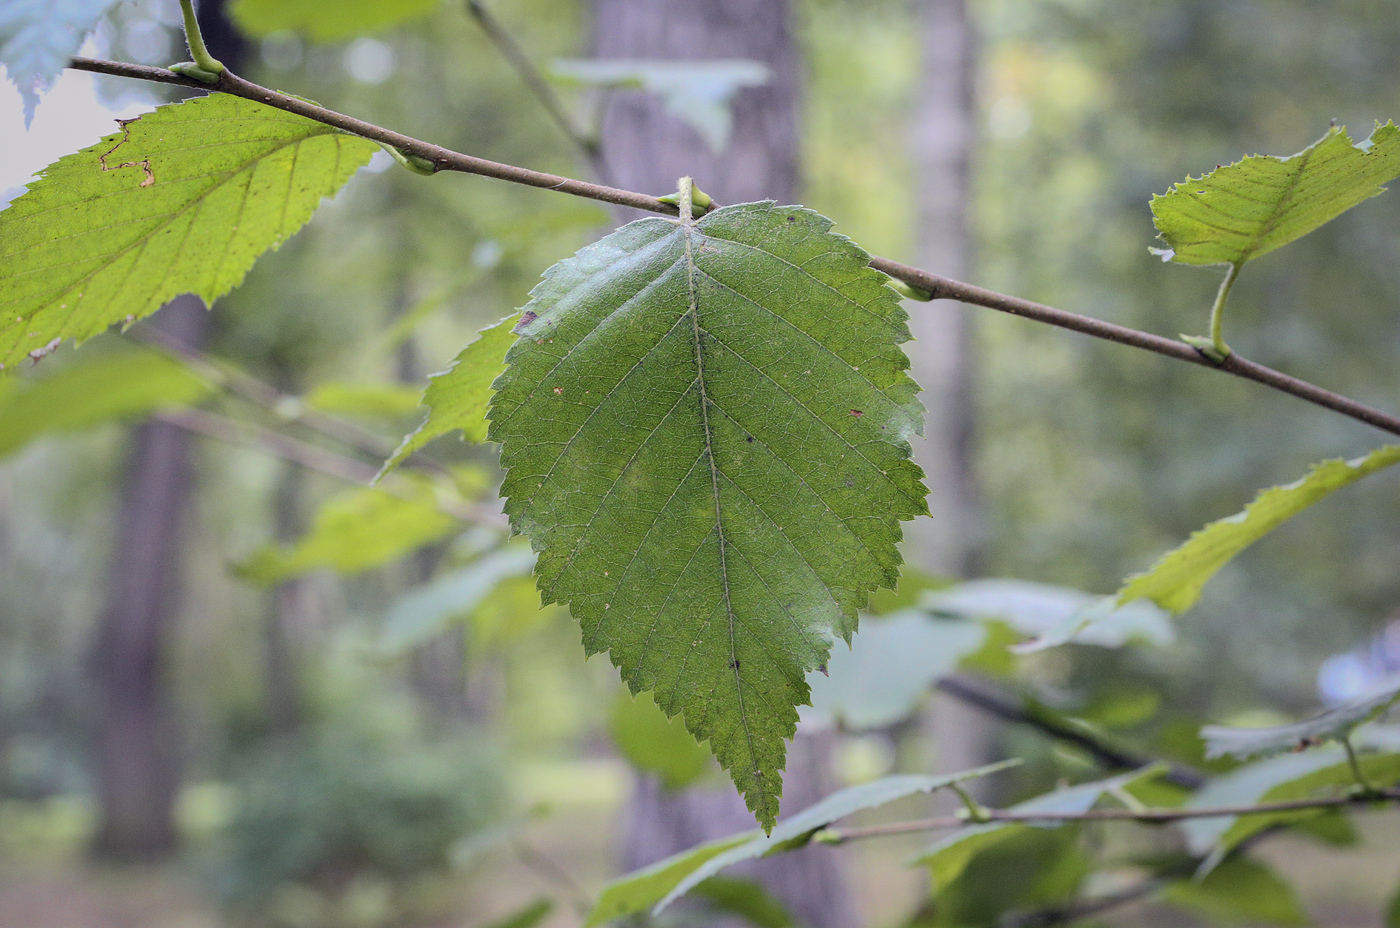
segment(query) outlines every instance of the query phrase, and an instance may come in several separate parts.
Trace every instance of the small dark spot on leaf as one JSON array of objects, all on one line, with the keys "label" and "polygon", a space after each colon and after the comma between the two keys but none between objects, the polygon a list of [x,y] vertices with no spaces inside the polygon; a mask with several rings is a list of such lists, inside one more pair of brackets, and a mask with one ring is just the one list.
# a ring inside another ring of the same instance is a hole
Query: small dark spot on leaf
[{"label": "small dark spot on leaf", "polygon": [[531,311],[525,311],[517,323],[512,330],[515,334],[521,334],[526,327],[537,318],[537,314]]},{"label": "small dark spot on leaf", "polygon": [[790,215],[786,217],[787,221],[792,222],[796,221],[796,219],[795,215]]},{"label": "small dark spot on leaf", "polygon": [[827,665],[824,663],[818,666],[817,670],[826,676],[829,676]]},{"label": "small dark spot on leaf", "polygon": [[751,443],[755,441],[754,437],[750,435],[746,437],[746,442]]},{"label": "small dark spot on leaf", "polygon": [[863,416],[863,411],[855,409],[851,409],[850,414],[854,417],[858,418]]},{"label": "small dark spot on leaf", "polygon": [[740,668],[740,661],[736,660],[730,663],[731,668],[737,670]]}]

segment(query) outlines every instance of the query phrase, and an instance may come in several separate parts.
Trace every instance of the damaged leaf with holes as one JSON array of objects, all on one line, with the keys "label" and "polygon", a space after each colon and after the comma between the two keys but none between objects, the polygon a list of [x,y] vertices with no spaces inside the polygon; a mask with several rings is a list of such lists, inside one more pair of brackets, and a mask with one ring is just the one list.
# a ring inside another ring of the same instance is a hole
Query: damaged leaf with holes
[{"label": "damaged leaf with holes", "polygon": [[8,368],[27,358],[39,359],[70,337],[80,342],[116,324],[146,317],[178,294],[195,293],[208,304],[240,284],[255,260],[299,231],[325,197],[333,196],[379,147],[302,117],[228,95],[216,94],[159,108],[151,114],[123,123],[120,131],[49,166],[29,188],[0,213],[0,364]]},{"label": "damaged leaf with holes", "polygon": [[825,663],[835,638],[848,641],[870,592],[899,578],[901,522],[926,512],[921,472],[910,459],[909,437],[920,429],[922,412],[900,343],[909,338],[905,313],[862,249],[830,231],[831,221],[809,210],[763,202],[717,209],[695,222],[653,217],[632,223],[550,269],[534,292],[491,405],[489,438],[502,444],[507,514],[539,553],[537,580],[545,601],[570,604],[589,653],[607,651],[633,692],[653,691],[658,705],[710,746],[766,829],[776,820],[786,746],[809,694],[805,675]]}]

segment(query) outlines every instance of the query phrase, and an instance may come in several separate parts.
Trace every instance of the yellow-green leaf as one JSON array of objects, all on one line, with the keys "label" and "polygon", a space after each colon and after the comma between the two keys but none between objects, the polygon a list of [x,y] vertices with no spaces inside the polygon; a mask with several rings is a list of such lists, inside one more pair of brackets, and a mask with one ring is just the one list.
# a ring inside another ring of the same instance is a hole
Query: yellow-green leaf
[{"label": "yellow-green leaf", "polygon": [[337,41],[387,28],[430,13],[441,4],[441,0],[336,0],[330,3],[323,0],[235,0],[231,8],[231,14],[241,30],[255,36],[265,36],[284,31],[298,32],[317,42]]}]

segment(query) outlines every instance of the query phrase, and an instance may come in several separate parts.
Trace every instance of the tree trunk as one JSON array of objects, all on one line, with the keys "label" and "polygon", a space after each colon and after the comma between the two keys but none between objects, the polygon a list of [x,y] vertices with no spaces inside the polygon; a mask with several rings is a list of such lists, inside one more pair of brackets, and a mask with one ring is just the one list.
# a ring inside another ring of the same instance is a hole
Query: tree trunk
[{"label": "tree trunk", "polygon": [[[906,556],[911,564],[936,575],[963,579],[975,571],[983,541],[973,462],[973,342],[967,307],[948,301],[935,301],[912,308],[910,326],[915,341],[909,346],[914,378],[921,384],[926,414],[924,437],[914,441],[915,459],[926,473],[931,518],[916,520],[906,530]],[[970,165],[975,133],[974,80],[975,38],[963,0],[921,0],[924,59],[919,97],[911,129],[911,157],[918,184],[917,252],[912,263],[952,277],[966,279],[972,269],[973,251],[969,231]],[[985,763],[992,754],[994,729],[986,716],[941,693],[934,694],[927,727],[934,743],[936,769],[945,773]],[[935,803],[945,810],[957,801],[935,796]]]},{"label": "tree trunk", "polygon": [[[732,139],[722,151],[713,152],[695,129],[665,110],[663,101],[642,92],[618,92],[610,102],[603,124],[603,154],[621,187],[658,194],[674,191],[679,177],[687,175],[721,204],[772,198],[787,204],[796,200],[799,177],[799,59],[788,21],[788,3],[771,0],[593,0],[595,49],[597,57],[672,61],[694,59],[754,59],[766,64],[772,75],[765,86],[740,90],[734,101]],[[623,867],[632,870],[709,839],[754,827],[753,818],[732,786],[669,793],[648,777],[638,779],[624,840]],[[816,928],[851,928],[858,923],[855,905],[841,870],[842,858],[831,848],[817,847],[757,863],[749,872],[785,903],[802,924]],[[785,815],[817,801],[832,790],[830,771],[834,735],[798,735],[789,752],[782,807]]]},{"label": "tree trunk", "polygon": [[[178,782],[178,757],[163,677],[163,647],[181,605],[180,535],[193,488],[189,434],[172,425],[152,420],[134,429],[123,482],[107,603],[99,623],[93,655],[94,678],[99,694],[102,727],[98,742],[98,789],[102,820],[94,844],[95,855],[112,860],[151,861],[169,854],[176,845],[173,805]],[[174,300],[153,317],[151,324],[187,345],[201,343],[209,316],[198,297],[186,296]]]},{"label": "tree trunk", "polygon": [[[97,786],[100,822],[92,852],[102,859],[149,862],[166,856],[175,849],[174,801],[178,787],[178,752],[163,676],[163,648],[180,609],[181,581],[180,534],[192,497],[191,437],[186,432],[157,420],[135,428],[122,484],[108,597],[96,630],[92,657],[101,728],[97,741]],[[149,323],[189,346],[201,348],[209,327],[209,314],[198,297],[183,296],[169,302]],[[199,5],[199,16],[210,52],[233,68],[239,63],[245,45],[224,16],[224,0],[210,0]]]}]

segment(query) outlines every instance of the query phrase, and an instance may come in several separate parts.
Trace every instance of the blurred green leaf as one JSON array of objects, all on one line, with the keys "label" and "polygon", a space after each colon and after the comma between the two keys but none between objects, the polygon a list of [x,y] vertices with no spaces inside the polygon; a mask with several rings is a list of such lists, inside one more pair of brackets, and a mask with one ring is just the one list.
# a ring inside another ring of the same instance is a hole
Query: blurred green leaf
[{"label": "blurred green leaf", "polygon": [[1151,206],[1157,228],[1170,248],[1158,251],[1164,259],[1191,265],[1240,265],[1295,240],[1385,189],[1379,185],[1400,175],[1400,131],[1389,122],[1360,145],[1353,144],[1344,127],[1332,127],[1322,139],[1292,157],[1252,156],[1196,179],[1189,177],[1166,194],[1153,196]]},{"label": "blurred green leaf", "polygon": [[620,753],[639,770],[656,775],[668,790],[680,790],[695,782],[710,769],[710,752],[695,740],[679,717],[669,718],[658,708],[648,692],[634,696],[624,690],[615,701],[610,721],[610,733]]},{"label": "blurred green leaf", "polygon": [[387,657],[401,656],[435,638],[455,622],[463,621],[507,579],[530,576],[535,560],[534,553],[522,545],[512,545],[485,554],[465,567],[406,593],[393,606],[381,627],[379,649]]},{"label": "blurred green leaf", "polygon": [[459,429],[467,442],[482,442],[487,435],[487,414],[493,382],[504,370],[506,351],[516,339],[515,324],[521,318],[517,313],[486,329],[456,357],[448,371],[432,376],[420,402],[430,409],[423,423],[403,441],[381,470],[381,477],[396,468],[411,455],[433,440]]},{"label": "blurred green leaf", "polygon": [[934,618],[919,610],[909,610],[881,619],[867,619],[849,648],[834,647],[823,674],[820,670],[808,674],[812,710],[836,719],[852,731],[880,727],[899,721],[914,711],[932,683],[956,670],[963,658],[978,652],[988,637],[986,626],[976,621]]},{"label": "blurred green leaf", "polygon": [[487,928],[534,928],[542,922],[553,912],[554,903],[546,898],[539,898],[528,904],[517,911],[484,927]]},{"label": "blurred green leaf", "polygon": [[166,106],[130,122],[99,143],[55,162],[0,214],[0,365],[12,368],[26,357],[41,358],[70,336],[80,342],[118,323],[145,317],[176,296],[194,292],[208,305],[239,284],[260,255],[281,245],[308,221],[323,199],[335,195],[380,146],[302,117],[232,96],[218,93]]},{"label": "blurred green leaf", "polygon": [[1237,855],[1225,861],[1202,879],[1187,879],[1174,882],[1165,889],[1160,898],[1167,903],[1184,908],[1215,922],[1305,926],[1312,922],[1301,907],[1291,885],[1274,870],[1262,863]]},{"label": "blurred green leaf", "polygon": [[[937,841],[912,861],[912,865],[929,866],[936,892],[955,881],[977,855],[994,846],[1013,839],[1030,829],[1061,828],[1064,822],[1046,821],[1033,823],[1011,822],[997,822],[968,825]],[[1082,784],[1039,796],[1011,807],[1008,811],[1026,813],[1079,814],[1092,808],[1106,795],[1131,786],[1138,781],[1156,779],[1162,772],[1162,767],[1150,767],[1111,778]]]},{"label": "blurred green leaf", "polygon": [[813,211],[764,201],[717,209],[692,222],[657,217],[637,220],[552,267],[532,293],[491,402],[489,439],[500,442],[507,514],[540,554],[536,575],[544,601],[566,603],[581,625],[586,652],[607,651],[632,691],[651,690],[667,715],[682,714],[696,739],[706,740],[765,828],[776,821],[786,747],[808,696],[806,674],[827,662],[834,638],[849,640],[870,590],[898,582],[900,522],[926,512],[925,492],[908,443],[923,413],[899,343],[908,339],[905,312],[863,251]]},{"label": "blurred green leaf", "polygon": [[968,617],[1000,618],[1023,635],[1035,639],[1016,650],[1030,651],[1069,642],[1115,648],[1137,640],[1163,646],[1174,640],[1174,631],[1164,615],[1148,604],[1117,607],[1111,597],[1101,597],[1070,588],[1019,580],[988,578],[962,583],[922,596],[921,608],[943,613]]},{"label": "blurred green leaf", "polygon": [[421,406],[422,391],[406,385],[389,383],[363,384],[340,382],[329,382],[318,386],[303,399],[307,408],[335,415],[366,417],[398,417],[412,413]]},{"label": "blurred green leaf", "polygon": [[252,36],[263,37],[282,31],[295,31],[317,42],[334,42],[399,25],[412,19],[424,16],[437,8],[442,0],[338,0],[329,3],[322,0],[234,0],[230,12],[240,30]]},{"label": "blurred green leaf", "polygon": [[194,404],[212,393],[212,386],[176,359],[155,352],[137,351],[68,364],[50,376],[32,381],[0,381],[0,457],[10,454],[44,434],[85,429],[104,422],[141,416],[156,409]]},{"label": "blurred green leaf", "polygon": [[1164,556],[1147,572],[1129,578],[1118,594],[1119,603],[1148,598],[1174,614],[1185,612],[1197,601],[1205,584],[1227,563],[1247,547],[1295,515],[1334,492],[1370,474],[1400,462],[1400,444],[1380,448],[1363,457],[1348,461],[1337,459],[1317,464],[1307,476],[1290,484],[1264,490],[1241,512],[1211,523],[1195,533],[1182,545]]},{"label": "blurred green leaf", "polygon": [[[1287,754],[1244,765],[1209,782],[1186,804],[1186,808],[1205,808],[1277,802],[1308,798],[1330,790],[1338,796],[1356,784],[1342,750],[1334,745],[1299,754]],[[1302,820],[1319,815],[1321,810],[1302,810],[1233,817],[1213,817],[1186,820],[1179,824],[1187,838],[1188,849],[1195,855],[1212,855],[1208,863],[1216,862],[1247,838],[1272,825]],[[1382,789],[1400,782],[1400,754],[1360,756],[1359,765],[1369,781]]]},{"label": "blurred green leaf", "polygon": [[703,897],[712,909],[720,913],[738,915],[757,928],[797,928],[792,916],[782,904],[765,890],[761,884],[749,879],[715,876],[701,883],[691,891],[693,896]]},{"label": "blurred green leaf", "polygon": [[461,527],[457,519],[442,512],[436,501],[436,488],[425,482],[413,481],[407,498],[374,489],[359,489],[333,498],[318,511],[310,531],[291,547],[268,545],[255,552],[237,571],[244,580],[267,587],[314,570],[327,568],[343,574],[354,574],[380,566],[441,539]]},{"label": "blurred green leaf", "polygon": [[914,566],[906,565],[902,568],[896,589],[881,588],[871,592],[865,612],[878,617],[887,615],[917,606],[922,595],[926,592],[944,589],[953,585],[956,581],[928,573]]},{"label": "blurred green leaf", "polygon": [[23,98],[26,129],[32,120],[39,95],[39,87],[46,87],[58,77],[106,12],[117,4],[119,0],[8,0],[0,5],[0,62]]},{"label": "blurred green leaf", "polygon": [[1285,725],[1261,727],[1204,726],[1200,733],[1206,744],[1206,757],[1212,758],[1228,755],[1243,759],[1259,754],[1279,752],[1313,746],[1322,742],[1346,739],[1356,727],[1377,717],[1400,698],[1400,677],[1392,677],[1369,688],[1367,692],[1309,719]]},{"label": "blurred green leaf", "polygon": [[661,96],[667,112],[690,124],[713,152],[720,153],[727,147],[732,129],[731,101],[741,89],[766,85],[770,77],[769,68],[761,62],[743,59],[698,61],[588,59],[584,60],[555,60],[550,67],[554,77],[587,86],[617,89],[641,89]]},{"label": "blurred green leaf", "polygon": [[907,796],[935,791],[952,783],[975,779],[1017,765],[1014,760],[945,776],[892,776],[836,792],[798,814],[779,821],[769,836],[755,830],[712,842],[676,854],[643,870],[618,878],[604,889],[584,928],[592,928],[615,918],[641,913],[649,909],[656,915],[682,895],[729,866],[770,854],[787,852],[806,845],[817,831],[848,815],[885,804]]},{"label": "blurred green leaf", "polygon": [[1385,924],[1386,928],[1400,928],[1400,888],[1397,889],[1389,904],[1386,914],[1386,920]]}]

